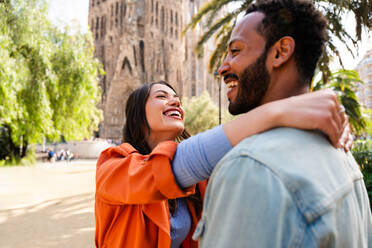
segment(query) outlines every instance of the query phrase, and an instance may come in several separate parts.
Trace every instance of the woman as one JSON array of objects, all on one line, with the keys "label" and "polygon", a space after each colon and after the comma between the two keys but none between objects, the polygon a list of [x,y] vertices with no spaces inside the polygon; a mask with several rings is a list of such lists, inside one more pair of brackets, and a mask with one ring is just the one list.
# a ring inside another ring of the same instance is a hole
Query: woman
[{"label": "woman", "polygon": [[277,126],[288,126],[306,129],[319,129],[326,132],[333,144],[337,145],[341,133],[344,128],[344,114],[339,111],[340,107],[333,93],[326,91],[304,95],[265,104],[243,115],[228,123],[192,137],[182,142],[177,146],[176,139],[188,137],[184,127],[184,112],[175,90],[168,83],[160,82],[147,84],[136,90],[129,97],[126,107],[126,124],[124,128],[124,143],[117,147],[113,147],[103,151],[97,163],[95,212],[96,222],[96,232],[95,241],[97,247],[197,247],[197,242],[191,240],[201,209],[206,184],[204,180],[209,177],[216,163],[234,146],[244,138]]}]

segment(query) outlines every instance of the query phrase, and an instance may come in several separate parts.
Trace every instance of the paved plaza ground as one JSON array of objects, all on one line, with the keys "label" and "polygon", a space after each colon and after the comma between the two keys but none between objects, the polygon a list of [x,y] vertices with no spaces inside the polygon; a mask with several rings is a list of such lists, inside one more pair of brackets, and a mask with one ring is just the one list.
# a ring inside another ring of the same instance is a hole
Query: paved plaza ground
[{"label": "paved plaza ground", "polygon": [[77,160],[70,162],[42,163],[29,167],[0,167],[0,248],[67,248],[77,248],[94,247],[94,220],[95,160]]}]

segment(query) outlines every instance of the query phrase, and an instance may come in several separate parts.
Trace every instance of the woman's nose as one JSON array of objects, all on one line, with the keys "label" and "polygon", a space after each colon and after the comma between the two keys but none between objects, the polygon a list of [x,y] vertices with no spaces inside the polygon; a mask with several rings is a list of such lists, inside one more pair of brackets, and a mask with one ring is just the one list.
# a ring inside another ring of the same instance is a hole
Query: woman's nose
[{"label": "woman's nose", "polygon": [[177,97],[172,97],[169,101],[169,105],[172,106],[180,107],[181,103],[180,104],[180,99]]}]

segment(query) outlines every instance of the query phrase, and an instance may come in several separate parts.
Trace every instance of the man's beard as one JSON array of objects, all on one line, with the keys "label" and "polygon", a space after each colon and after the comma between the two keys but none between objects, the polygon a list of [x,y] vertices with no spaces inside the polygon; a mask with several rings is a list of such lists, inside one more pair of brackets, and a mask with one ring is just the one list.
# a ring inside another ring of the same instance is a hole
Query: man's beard
[{"label": "man's beard", "polygon": [[260,105],[261,102],[268,88],[270,81],[270,75],[266,67],[266,63],[267,51],[266,49],[255,62],[244,69],[244,70],[239,77],[238,92],[235,100],[230,102],[228,109],[231,114],[236,115],[247,112]]}]

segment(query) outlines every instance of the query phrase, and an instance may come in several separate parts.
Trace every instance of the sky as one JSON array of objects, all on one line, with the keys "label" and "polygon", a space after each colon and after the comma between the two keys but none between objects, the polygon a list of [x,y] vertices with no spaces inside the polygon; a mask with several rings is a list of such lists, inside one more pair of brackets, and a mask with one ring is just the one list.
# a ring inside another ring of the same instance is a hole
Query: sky
[{"label": "sky", "polygon": [[47,0],[49,3],[49,17],[52,21],[54,23],[62,27],[64,26],[63,23],[66,23],[74,25],[79,22],[81,31],[86,32],[88,28],[89,0]]},{"label": "sky", "polygon": [[[89,4],[89,0],[49,0],[50,7],[49,12],[49,16],[52,21],[56,24],[62,27],[64,26],[63,23],[69,23],[75,26],[78,22],[80,25],[81,31],[86,32],[88,28],[88,20]],[[339,48],[345,68],[348,69],[354,69],[355,67],[360,61],[368,50],[372,48],[372,31],[369,31],[369,37],[365,31],[362,38],[363,40],[359,47],[359,55],[354,59],[344,46],[340,43],[336,44]],[[349,34],[355,37],[355,32],[354,28],[355,22],[352,14],[344,17],[344,23],[347,27]],[[331,63],[331,68],[334,69],[340,68],[340,65],[336,62]]]}]

